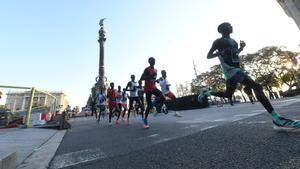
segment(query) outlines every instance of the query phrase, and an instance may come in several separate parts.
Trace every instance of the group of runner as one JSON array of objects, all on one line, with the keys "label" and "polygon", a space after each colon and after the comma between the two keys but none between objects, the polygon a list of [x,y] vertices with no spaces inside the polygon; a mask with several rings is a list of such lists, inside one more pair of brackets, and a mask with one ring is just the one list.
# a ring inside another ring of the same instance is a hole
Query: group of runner
[{"label": "group of runner", "polygon": [[[174,94],[170,91],[170,84],[167,80],[167,74],[165,70],[161,70],[161,75],[163,76],[157,79],[157,71],[154,67],[155,63],[155,59],[152,57],[148,58],[149,66],[144,71],[138,83],[135,79],[135,75],[131,75],[131,80],[127,84],[125,88],[121,89],[121,86],[118,86],[118,89],[115,89],[115,85],[112,81],[109,88],[106,93],[102,89],[97,93],[96,97],[97,103],[99,110],[99,115],[95,117],[97,117],[97,121],[100,122],[101,114],[106,111],[106,103],[108,103],[109,117],[109,124],[111,125],[112,116],[115,114],[117,115],[116,124],[118,124],[124,120],[127,111],[127,124],[130,125],[130,115],[133,110],[134,116],[141,115],[143,122],[143,128],[147,129],[150,128],[148,121],[148,117],[150,110],[154,107],[152,100],[154,95],[156,102],[156,109],[157,113],[161,113],[161,108],[167,98],[173,101],[176,108],[176,98]],[[146,96],[146,110],[144,103],[144,93]],[[159,83],[161,90],[156,87],[156,83]],[[181,116],[177,111],[175,115],[179,117]],[[126,106],[129,99],[129,108]],[[144,80],[144,86],[141,85]],[[129,96],[127,93],[128,90]]]},{"label": "group of runner", "polygon": [[[218,57],[226,82],[226,92],[215,91],[211,91],[209,85],[207,89],[202,91],[198,98],[199,102],[202,102],[204,98],[206,98],[212,95],[219,97],[227,98],[230,100],[237,87],[238,83],[240,83],[245,86],[245,92],[251,96],[251,101],[253,104],[252,95],[252,90],[253,90],[257,99],[264,107],[271,116],[273,121],[274,129],[283,130],[289,130],[300,129],[300,121],[288,119],[283,117],[277,113],[264,93],[261,85],[256,82],[247,74],[245,70],[241,69],[241,65],[239,55],[246,45],[245,41],[240,41],[239,45],[235,40],[230,37],[230,35],[233,31],[232,25],[226,21],[218,26],[217,30],[222,36],[214,41],[207,55],[207,59]],[[127,121],[130,125],[130,111],[133,110],[133,102],[140,106],[141,109],[144,113],[144,106],[142,98],[145,97],[139,97],[137,89],[143,90],[146,95],[146,100],[147,106],[145,110],[145,114],[143,113],[143,127],[146,129],[150,128],[148,121],[148,117],[152,104],[151,100],[153,95],[157,98],[157,111],[161,112],[161,107],[166,97],[172,98],[175,102],[176,100],[175,95],[171,93],[169,89],[169,84],[166,79],[166,71],[161,71],[162,77],[157,80],[157,71],[154,67],[155,63],[155,59],[151,56],[148,60],[150,66],[145,69],[139,81],[139,86],[135,80],[135,76],[131,75],[131,80],[123,90],[121,95],[122,97],[121,102],[118,101],[118,97],[120,92],[114,89],[114,83],[110,83],[110,89],[108,93],[109,117],[109,122],[111,125],[111,120],[112,112],[115,111],[120,112],[118,113],[116,122],[118,125],[120,116],[124,117],[126,109],[127,97],[126,91],[130,91],[129,102],[129,107]],[[100,108],[100,112],[105,110],[104,104],[106,96],[101,89],[98,97]],[[161,83],[162,91],[156,88],[156,83]],[[144,90],[141,86],[142,81],[144,81]],[[122,106],[123,112],[121,109]]]}]

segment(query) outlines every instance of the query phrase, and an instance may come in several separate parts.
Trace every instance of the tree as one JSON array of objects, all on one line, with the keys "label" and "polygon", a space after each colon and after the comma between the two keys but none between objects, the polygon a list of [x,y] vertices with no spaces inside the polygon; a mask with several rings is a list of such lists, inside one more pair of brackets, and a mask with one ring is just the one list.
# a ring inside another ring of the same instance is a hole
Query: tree
[{"label": "tree", "polygon": [[280,79],[278,76],[278,72],[281,68],[281,62],[280,57],[282,53],[282,47],[270,46],[269,47],[265,47],[261,49],[254,53],[245,55],[241,57],[243,64],[243,68],[249,70],[250,76],[254,77],[258,83],[260,83],[270,94],[272,98],[273,92],[273,87],[277,88],[281,87]]},{"label": "tree", "polygon": [[176,85],[176,92],[178,97],[181,97],[186,96],[191,94],[190,85],[190,83],[186,81],[187,82],[182,83],[184,84],[180,83],[179,85]]},{"label": "tree", "polygon": [[201,75],[196,75],[198,76],[194,79],[192,79],[191,86],[191,92],[195,94],[200,94],[200,90],[205,87],[209,86],[211,84],[209,84],[211,80],[210,81],[209,76],[210,72],[205,72],[203,73],[199,74]]}]

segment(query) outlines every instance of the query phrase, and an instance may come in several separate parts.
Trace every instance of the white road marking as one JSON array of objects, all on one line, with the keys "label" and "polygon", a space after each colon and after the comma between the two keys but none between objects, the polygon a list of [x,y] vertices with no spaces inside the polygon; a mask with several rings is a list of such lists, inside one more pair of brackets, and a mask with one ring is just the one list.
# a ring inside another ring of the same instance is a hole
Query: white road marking
[{"label": "white road marking", "polygon": [[108,156],[103,152],[102,152],[100,148],[96,148],[94,149],[87,149],[79,151],[68,153],[56,156],[54,158],[52,162],[53,165],[49,168],[52,169],[57,169],[65,167],[71,166],[85,162],[105,158]]},{"label": "white road marking", "polygon": [[[260,113],[254,113],[244,114],[239,114],[233,116],[235,117],[248,117],[257,115],[262,113],[263,112],[265,111],[260,111]],[[255,112],[256,111],[257,112],[257,110],[251,112]]]},{"label": "white road marking", "polygon": [[158,134],[153,134],[151,135],[147,136],[149,137],[156,137],[160,135]]},{"label": "white road marking", "polygon": [[208,121],[211,122],[218,122],[229,121],[229,119],[227,118],[220,118],[218,119]]},{"label": "white road marking", "polygon": [[248,121],[250,122],[244,121],[238,121],[239,124],[263,124],[268,122],[266,121]]},{"label": "white road marking", "polygon": [[169,138],[165,138],[158,140],[154,141],[154,144],[156,144],[164,142],[178,138],[180,137],[171,137]]},{"label": "white road marking", "polygon": [[184,128],[184,129],[188,129],[192,128],[199,127],[199,125],[190,125],[185,127]]},{"label": "white road marking", "polygon": [[261,113],[267,111],[264,109],[259,109],[257,110],[252,110],[252,112],[256,112]]},{"label": "white road marking", "polygon": [[213,128],[217,127],[219,125],[211,125],[213,126],[209,126],[207,127],[201,128],[201,131],[207,130]]}]

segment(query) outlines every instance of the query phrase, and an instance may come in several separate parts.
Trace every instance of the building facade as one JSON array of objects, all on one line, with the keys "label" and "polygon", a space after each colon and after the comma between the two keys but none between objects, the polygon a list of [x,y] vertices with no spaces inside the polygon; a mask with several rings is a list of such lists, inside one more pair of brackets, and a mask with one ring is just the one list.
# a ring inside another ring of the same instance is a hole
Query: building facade
[{"label": "building facade", "polygon": [[298,0],[277,0],[277,1],[281,6],[285,12],[289,17],[293,18],[293,19],[296,23],[299,29],[300,29],[300,1]]},{"label": "building facade", "polygon": [[[68,101],[65,94],[62,92],[48,92],[52,95],[56,97],[56,103],[54,98],[44,93],[36,91],[34,95],[33,102],[33,106],[37,107],[42,106],[46,106],[52,108],[59,107],[61,111],[66,109],[68,105]],[[28,107],[31,93],[31,91],[20,92],[16,92],[10,91],[7,93],[7,97],[6,101],[5,106],[13,112],[20,111],[26,111]]]}]

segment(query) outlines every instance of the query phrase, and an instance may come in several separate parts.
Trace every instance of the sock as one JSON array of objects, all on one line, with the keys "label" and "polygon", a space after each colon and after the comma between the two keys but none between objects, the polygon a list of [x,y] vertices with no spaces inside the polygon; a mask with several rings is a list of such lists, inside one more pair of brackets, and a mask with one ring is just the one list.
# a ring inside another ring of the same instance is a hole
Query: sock
[{"label": "sock", "polygon": [[271,114],[273,120],[278,120],[280,116],[274,109]]}]

